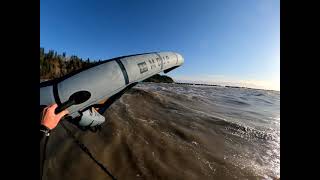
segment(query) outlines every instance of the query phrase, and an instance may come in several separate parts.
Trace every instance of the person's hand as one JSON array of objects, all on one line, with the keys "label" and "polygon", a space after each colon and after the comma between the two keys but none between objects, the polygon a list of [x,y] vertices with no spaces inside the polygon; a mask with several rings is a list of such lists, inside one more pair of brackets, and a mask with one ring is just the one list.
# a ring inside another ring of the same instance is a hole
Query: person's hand
[{"label": "person's hand", "polygon": [[65,110],[57,114],[55,114],[55,109],[57,108],[57,104],[54,104],[49,106],[45,108],[44,107],[43,114],[41,121],[41,124],[45,126],[51,130],[56,127],[59,122],[62,118],[64,116],[69,113],[68,110]]}]

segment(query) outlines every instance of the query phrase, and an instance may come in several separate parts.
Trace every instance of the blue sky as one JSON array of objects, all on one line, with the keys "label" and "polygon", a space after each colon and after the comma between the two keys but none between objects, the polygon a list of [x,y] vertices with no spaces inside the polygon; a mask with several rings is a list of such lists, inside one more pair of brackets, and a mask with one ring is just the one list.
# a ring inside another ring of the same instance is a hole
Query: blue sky
[{"label": "blue sky", "polygon": [[185,62],[183,66],[168,74],[176,80],[185,81],[192,81],[245,86],[280,90],[280,0],[222,0],[218,1],[212,0],[133,0],[90,0],[40,0],[40,46],[46,49],[53,49],[61,53],[65,52],[69,55],[76,55],[83,58],[98,59],[102,60],[124,55],[156,51],[176,51],[183,55]]}]

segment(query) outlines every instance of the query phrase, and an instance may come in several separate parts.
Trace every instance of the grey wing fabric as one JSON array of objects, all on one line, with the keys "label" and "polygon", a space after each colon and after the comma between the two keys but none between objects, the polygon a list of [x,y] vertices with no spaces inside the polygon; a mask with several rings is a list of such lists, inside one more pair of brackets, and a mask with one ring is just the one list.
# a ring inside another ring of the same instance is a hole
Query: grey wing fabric
[{"label": "grey wing fabric", "polygon": [[[68,100],[73,93],[80,91],[88,91],[91,93],[91,97],[86,102],[69,107],[68,110],[72,118],[78,117],[88,113],[88,108],[104,99],[108,98],[118,93],[129,85],[133,83],[139,82],[163,71],[180,66],[184,63],[184,59],[180,54],[173,52],[157,52],[153,53],[149,53],[137,55],[133,55],[110,59],[112,60],[107,60],[95,66],[84,70],[70,76],[63,77],[56,81],[52,81],[52,83],[40,83],[40,105],[48,105],[54,103],[60,104]],[[87,120],[83,120],[79,123],[85,126],[89,124]],[[99,122],[102,122],[100,118]],[[93,124],[98,124],[94,122]]]}]

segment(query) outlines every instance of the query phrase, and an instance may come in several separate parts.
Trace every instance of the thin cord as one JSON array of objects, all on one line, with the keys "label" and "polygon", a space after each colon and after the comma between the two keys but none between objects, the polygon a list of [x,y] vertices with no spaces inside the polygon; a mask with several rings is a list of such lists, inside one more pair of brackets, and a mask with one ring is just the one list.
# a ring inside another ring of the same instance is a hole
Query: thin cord
[{"label": "thin cord", "polygon": [[103,164],[96,160],[90,152],[88,148],[78,140],[76,138],[68,128],[66,128],[66,127],[62,122],[61,124],[62,126],[70,137],[71,137],[80,148],[83,151],[100,167],[105,173],[109,175],[109,176],[112,180],[116,180],[116,179],[111,173]]}]

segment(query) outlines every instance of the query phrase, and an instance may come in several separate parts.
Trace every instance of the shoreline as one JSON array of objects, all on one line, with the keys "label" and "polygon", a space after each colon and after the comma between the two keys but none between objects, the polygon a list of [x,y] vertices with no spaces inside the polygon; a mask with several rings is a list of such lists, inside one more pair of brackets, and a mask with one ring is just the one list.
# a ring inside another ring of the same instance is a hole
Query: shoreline
[{"label": "shoreline", "polygon": [[[175,84],[187,85],[194,86],[205,86],[222,87],[229,88],[244,89],[259,90],[270,91],[274,91],[279,92],[281,91],[275,90],[265,89],[251,88],[247,87],[231,86],[226,86],[214,84],[210,84],[196,83],[190,83],[174,82],[152,82],[154,83],[158,83]],[[40,83],[51,80],[52,79],[40,79]]]}]

